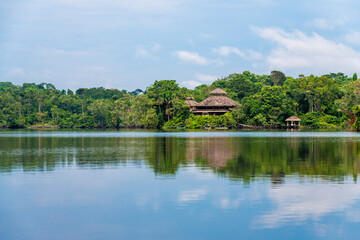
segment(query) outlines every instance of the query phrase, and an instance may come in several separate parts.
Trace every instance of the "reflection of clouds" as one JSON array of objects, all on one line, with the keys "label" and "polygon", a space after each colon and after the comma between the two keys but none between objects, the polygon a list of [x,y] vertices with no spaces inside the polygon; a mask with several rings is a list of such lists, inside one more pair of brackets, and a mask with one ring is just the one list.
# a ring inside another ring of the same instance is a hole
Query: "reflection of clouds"
[{"label": "reflection of clouds", "polygon": [[245,200],[245,198],[244,197],[240,197],[235,199],[231,199],[226,197],[222,198],[221,198],[219,202],[219,205],[221,209],[235,209],[239,207],[241,202]]},{"label": "reflection of clouds", "polygon": [[192,202],[196,201],[203,200],[206,194],[207,194],[207,190],[205,189],[193,189],[195,190],[191,190],[181,191],[179,194],[178,201],[181,203],[185,203]]},{"label": "reflection of clouds", "polygon": [[346,212],[346,217],[347,221],[352,222],[360,222],[360,211],[358,210],[350,210]]},{"label": "reflection of clouds", "polygon": [[255,221],[257,227],[268,228],[273,228],[278,227],[287,222],[301,222],[310,219],[317,219],[329,213],[346,209],[352,205],[356,200],[360,198],[360,185],[346,184],[342,185],[338,184],[319,184],[313,183],[310,185],[304,185],[292,184],[284,185],[278,188],[270,189],[269,196],[272,201],[276,204],[276,208],[269,213],[261,216]]},{"label": "reflection of clouds", "polygon": [[183,172],[188,173],[197,180],[205,180],[216,179],[217,177],[211,170],[207,169],[205,169],[201,170],[201,173],[199,173],[199,168],[194,164],[190,164],[186,166],[185,167],[184,165]]},{"label": "reflection of clouds", "polygon": [[244,203],[245,203],[249,202],[254,204],[259,201],[261,201],[266,197],[265,195],[266,191],[264,186],[254,186],[251,188],[242,190],[237,192],[233,191],[227,192],[229,191],[220,192],[216,195],[222,196],[220,198],[213,201],[214,206],[215,206],[224,210],[229,209],[237,209]]}]

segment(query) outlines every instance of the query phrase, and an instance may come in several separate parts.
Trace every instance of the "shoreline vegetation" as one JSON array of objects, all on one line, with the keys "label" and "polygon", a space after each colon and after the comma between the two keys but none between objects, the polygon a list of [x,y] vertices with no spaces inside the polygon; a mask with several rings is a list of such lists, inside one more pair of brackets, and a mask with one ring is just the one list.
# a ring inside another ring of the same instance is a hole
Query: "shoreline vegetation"
[{"label": "shoreline vegetation", "polygon": [[[301,75],[297,78],[287,77],[281,71],[272,71],[270,75],[257,75],[246,71],[240,74],[235,73],[223,78],[218,79],[208,85],[202,84],[193,90],[178,86],[175,80],[164,80],[156,81],[144,90],[138,89],[132,91],[100,88],[79,88],[74,92],[70,90],[59,90],[49,83],[25,83],[20,86],[15,85],[10,82],[0,82],[0,128],[58,129],[129,128],[166,129],[278,129],[285,128],[285,119],[293,115],[297,116],[302,119],[301,128],[308,129],[347,129],[360,130],[360,81],[355,73],[351,78],[342,73],[332,73],[320,76],[307,76]],[[228,97],[242,105],[221,116],[197,115],[191,114],[189,107],[184,103],[187,97],[192,97],[199,102],[209,97],[209,93],[216,88],[224,89],[228,93]]]}]

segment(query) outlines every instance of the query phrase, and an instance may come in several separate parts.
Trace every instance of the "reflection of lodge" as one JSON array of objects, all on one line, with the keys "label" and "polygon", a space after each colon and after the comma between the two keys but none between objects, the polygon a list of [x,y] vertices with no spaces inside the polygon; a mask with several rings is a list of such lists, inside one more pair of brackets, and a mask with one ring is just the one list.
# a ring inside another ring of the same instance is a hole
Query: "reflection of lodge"
[{"label": "reflection of lodge", "polygon": [[186,156],[188,160],[194,160],[200,157],[208,162],[210,166],[216,169],[220,169],[226,166],[229,160],[233,159],[238,153],[234,150],[237,148],[233,148],[232,143],[234,143],[232,139],[226,138],[205,138],[200,141],[196,139],[189,140],[187,143],[187,147]]},{"label": "reflection of lodge", "polygon": [[286,122],[286,127],[289,128],[299,128],[300,126],[301,119],[295,116],[292,116],[288,118],[284,121]]},{"label": "reflection of lodge", "polygon": [[188,96],[187,101],[184,102],[190,107],[190,110],[193,114],[198,115],[222,115],[228,112],[231,112],[231,108],[232,108],[236,107],[241,105],[240,104],[229,98],[225,96],[223,96],[227,94],[224,90],[218,88],[210,92],[210,97],[206,99],[199,103],[195,102],[193,98],[189,97]]}]

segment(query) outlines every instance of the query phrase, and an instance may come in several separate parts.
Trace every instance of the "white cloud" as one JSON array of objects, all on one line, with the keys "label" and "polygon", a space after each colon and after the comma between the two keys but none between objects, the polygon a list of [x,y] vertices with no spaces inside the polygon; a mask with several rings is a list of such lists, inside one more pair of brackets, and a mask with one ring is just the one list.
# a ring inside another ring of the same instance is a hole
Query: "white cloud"
[{"label": "white cloud", "polygon": [[210,63],[212,61],[210,61],[204,57],[199,55],[197,52],[181,51],[177,51],[174,53],[177,58],[184,62],[194,63],[197,64],[202,65],[206,65]]},{"label": "white cloud", "polygon": [[[138,57],[139,57],[152,60],[158,60],[158,57],[154,55],[148,50],[143,46],[142,47],[141,45],[136,47],[135,55]],[[160,45],[154,45],[153,50],[156,51],[159,49],[160,49]]]},{"label": "white cloud", "polygon": [[318,18],[311,21],[306,22],[305,24],[306,26],[315,27],[315,28],[329,30],[334,28],[335,26],[335,24],[330,22],[327,20],[323,18]]},{"label": "white cloud", "polygon": [[266,59],[267,65],[272,69],[289,70],[304,71],[306,72],[297,72],[300,73],[308,74],[307,73],[320,74],[331,72],[340,72],[351,73],[360,69],[360,53],[347,45],[326,39],[318,34],[314,33],[312,35],[308,35],[298,30],[288,33],[279,28],[258,28],[254,27],[253,29],[259,36],[276,44]]},{"label": "white cloud", "polygon": [[237,48],[235,47],[225,46],[223,46],[217,49],[213,49],[213,53],[214,52],[223,56],[227,56],[231,54],[232,54],[232,53],[244,58],[245,57],[245,53],[244,53]]},{"label": "white cloud", "polygon": [[194,202],[196,201],[203,200],[207,193],[207,190],[203,189],[197,189],[193,190],[182,191],[179,193],[178,202],[184,204],[182,203]]},{"label": "white cloud", "polygon": [[227,56],[231,54],[234,54],[244,59],[251,60],[259,60],[263,58],[262,54],[254,50],[248,50],[242,51],[235,47],[227,46],[223,46],[221,47],[216,49],[212,49],[213,52],[223,56]]},{"label": "white cloud", "polygon": [[350,44],[353,45],[360,45],[360,32],[357,31],[353,31],[348,33],[345,35],[345,41]]},{"label": "white cloud", "polygon": [[354,204],[356,200],[360,199],[360,186],[352,184],[318,184],[312,183],[308,185],[290,184],[281,186],[277,188],[270,189],[269,194],[270,198],[276,206],[272,211],[259,217],[255,222],[256,227],[267,228],[275,228],[289,222],[298,223],[311,219],[318,219],[330,213],[350,208]]},{"label": "white cloud", "polygon": [[188,80],[190,81],[185,81],[181,82],[182,84],[183,85],[188,88],[191,89],[193,89],[198,86],[202,85],[202,83],[194,80]]},{"label": "white cloud", "polygon": [[203,84],[208,84],[216,80],[218,77],[214,75],[205,74],[197,73],[195,79],[197,80],[192,80],[180,82],[183,83],[181,84],[191,89],[195,89],[194,88]]},{"label": "white cloud", "polygon": [[196,79],[202,82],[211,82],[215,81],[218,77],[214,75],[203,74],[197,73],[196,75]]}]

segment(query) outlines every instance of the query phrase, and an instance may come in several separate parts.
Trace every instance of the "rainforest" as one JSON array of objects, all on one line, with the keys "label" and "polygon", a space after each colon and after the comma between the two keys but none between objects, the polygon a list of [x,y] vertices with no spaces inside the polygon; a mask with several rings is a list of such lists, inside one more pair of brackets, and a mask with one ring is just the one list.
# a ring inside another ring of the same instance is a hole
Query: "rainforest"
[{"label": "rainforest", "polygon": [[[216,80],[210,84],[204,84],[191,89],[182,87],[174,80],[158,80],[143,90],[137,89],[133,91],[113,89],[106,89],[102,87],[92,88],[80,88],[75,91],[69,90],[60,90],[50,83],[25,83],[21,85],[16,85],[10,82],[0,82],[0,128],[83,128],[87,129],[96,128],[175,128],[180,126],[190,129],[198,129],[206,125],[217,126],[222,126],[235,129],[247,126],[258,128],[281,128],[285,126],[285,119],[293,115],[302,118],[301,126],[305,128],[342,128],[360,130],[360,81],[356,73],[350,77],[342,73],[332,73],[320,76],[306,76],[290,77],[279,71],[273,71],[268,75],[258,75],[246,71],[242,73],[235,73]],[[188,106],[184,102],[187,97],[192,97],[198,102],[208,97],[210,92],[219,87],[227,92],[227,96],[242,105],[221,116],[196,116],[191,113]]]}]

